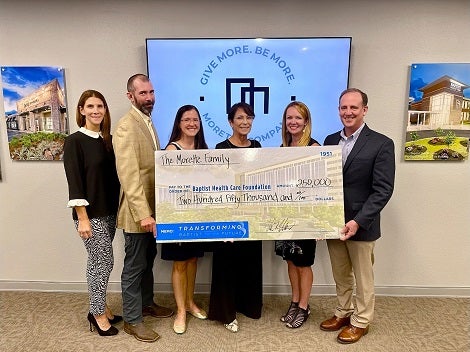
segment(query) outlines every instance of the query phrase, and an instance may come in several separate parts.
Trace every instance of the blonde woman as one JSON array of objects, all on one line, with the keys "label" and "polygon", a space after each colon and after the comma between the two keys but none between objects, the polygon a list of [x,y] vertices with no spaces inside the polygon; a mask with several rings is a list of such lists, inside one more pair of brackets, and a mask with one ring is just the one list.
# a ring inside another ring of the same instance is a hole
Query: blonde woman
[{"label": "blonde woman", "polygon": [[[291,284],[292,294],[291,303],[286,313],[279,319],[290,328],[297,328],[303,325],[310,313],[310,308],[308,303],[313,283],[313,272],[312,267],[315,257],[316,243],[316,239],[305,239],[307,240],[281,241],[276,241],[275,246],[276,254],[282,256],[287,263],[289,279]],[[294,147],[319,146],[320,144],[310,136],[312,127],[310,111],[306,105],[302,102],[294,101],[287,105],[283,114],[282,127],[282,147]]]}]

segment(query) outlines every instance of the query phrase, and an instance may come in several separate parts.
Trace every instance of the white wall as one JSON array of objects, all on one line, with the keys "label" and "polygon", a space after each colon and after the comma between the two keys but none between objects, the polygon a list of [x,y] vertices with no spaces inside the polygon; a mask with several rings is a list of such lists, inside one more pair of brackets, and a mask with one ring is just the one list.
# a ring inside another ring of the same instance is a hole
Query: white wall
[{"label": "white wall", "polygon": [[[317,2],[313,1],[239,1],[231,3],[208,1],[92,1],[60,2],[49,0],[34,2],[0,0],[0,66],[55,65],[65,67],[69,111],[72,111],[81,92],[90,88],[99,90],[107,97],[114,123],[130,107],[125,95],[125,84],[131,73],[146,72],[145,37],[262,37],[305,36],[353,36],[350,84],[366,91],[370,99],[367,123],[373,128],[388,135],[395,141],[397,159],[396,188],[393,198],[383,212],[383,238],[378,241],[376,249],[376,285],[382,294],[470,295],[470,230],[470,161],[451,163],[403,161],[402,146],[405,136],[409,65],[416,62],[470,62],[470,0],[370,1],[365,0]],[[0,159],[3,179],[0,183],[0,289],[84,290],[86,254],[81,241],[75,233],[67,203],[67,189],[62,162],[12,162],[9,157],[5,123],[0,123]],[[272,244],[265,242],[264,261],[265,292],[290,292],[285,264],[272,253]],[[320,242],[317,251],[314,293],[333,293],[333,283],[325,242]],[[111,289],[118,291],[123,258],[123,238],[119,229],[115,242],[115,268],[111,277]],[[157,260],[157,289],[169,290],[171,263]],[[197,289],[207,292],[210,282],[210,255],[201,260]]]}]

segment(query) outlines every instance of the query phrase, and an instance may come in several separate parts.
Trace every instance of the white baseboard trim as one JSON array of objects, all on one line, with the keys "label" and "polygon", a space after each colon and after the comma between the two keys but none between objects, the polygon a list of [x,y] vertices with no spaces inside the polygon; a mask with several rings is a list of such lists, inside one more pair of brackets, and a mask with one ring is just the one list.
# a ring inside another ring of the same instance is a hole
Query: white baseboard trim
[{"label": "white baseboard trim", "polygon": [[[411,296],[434,297],[461,297],[470,298],[470,287],[429,287],[407,286],[376,286],[376,295],[381,296]],[[55,292],[87,292],[87,286],[86,282],[60,282],[38,281],[14,281],[0,280],[0,291],[32,291]],[[289,295],[291,290],[289,285],[271,285],[267,284],[263,286],[263,293],[267,295]],[[335,295],[335,289],[334,285],[314,285],[312,289],[312,296],[325,295]],[[168,293],[172,293],[172,287],[171,283],[155,283],[154,288],[155,292]],[[208,294],[210,291],[210,284],[196,284],[195,292],[201,294]],[[108,292],[121,292],[120,282],[110,282],[108,286]]]}]

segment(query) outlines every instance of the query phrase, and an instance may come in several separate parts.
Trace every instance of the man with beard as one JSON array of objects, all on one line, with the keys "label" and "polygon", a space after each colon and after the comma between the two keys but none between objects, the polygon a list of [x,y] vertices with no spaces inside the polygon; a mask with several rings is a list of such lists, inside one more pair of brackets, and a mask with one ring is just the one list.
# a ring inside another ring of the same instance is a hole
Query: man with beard
[{"label": "man with beard", "polygon": [[121,279],[124,327],[124,331],[140,341],[153,342],[159,338],[158,334],[143,323],[143,316],[168,317],[174,313],[171,309],[157,305],[153,299],[153,287],[154,283],[153,266],[157,252],[155,240],[156,233],[155,210],[155,176],[154,172],[155,164],[154,151],[160,149],[158,138],[150,117],[155,102],[155,98],[153,86],[148,77],[142,74],[137,74],[130,77],[127,84],[127,96],[133,106],[118,122],[113,138],[113,144],[116,157],[117,172],[121,185],[119,206],[117,218],[117,227],[123,229],[125,240],[125,254],[124,263]]}]

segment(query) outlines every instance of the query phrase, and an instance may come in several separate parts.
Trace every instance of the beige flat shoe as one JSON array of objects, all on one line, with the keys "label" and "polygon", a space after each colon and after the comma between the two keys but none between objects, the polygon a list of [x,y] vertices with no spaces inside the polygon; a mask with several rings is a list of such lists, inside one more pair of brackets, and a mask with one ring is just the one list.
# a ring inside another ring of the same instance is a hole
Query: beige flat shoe
[{"label": "beige flat shoe", "polygon": [[188,310],[189,313],[193,316],[199,319],[203,320],[207,319],[207,313],[202,309],[201,308],[199,312],[191,311]]},{"label": "beige flat shoe", "polygon": [[174,322],[173,329],[176,334],[181,334],[185,333],[186,329],[186,324],[180,325],[179,325],[175,323]]}]

